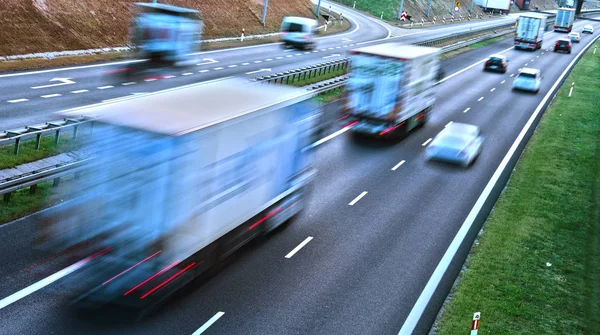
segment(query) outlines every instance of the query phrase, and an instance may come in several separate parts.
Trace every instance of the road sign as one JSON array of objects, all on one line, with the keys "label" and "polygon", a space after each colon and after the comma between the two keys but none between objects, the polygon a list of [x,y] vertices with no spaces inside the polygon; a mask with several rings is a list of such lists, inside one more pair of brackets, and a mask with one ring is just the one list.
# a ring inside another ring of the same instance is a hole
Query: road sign
[{"label": "road sign", "polygon": [[457,5],[455,8],[454,6],[454,11],[457,12],[459,11],[459,7]]},{"label": "road sign", "polygon": [[460,1],[457,0],[455,3],[455,7],[460,7],[461,5]]}]

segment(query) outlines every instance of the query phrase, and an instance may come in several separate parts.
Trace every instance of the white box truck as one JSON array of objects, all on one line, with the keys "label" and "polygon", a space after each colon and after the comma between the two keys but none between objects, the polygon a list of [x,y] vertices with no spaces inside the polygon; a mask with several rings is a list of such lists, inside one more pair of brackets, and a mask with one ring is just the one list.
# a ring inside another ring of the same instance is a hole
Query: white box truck
[{"label": "white box truck", "polygon": [[394,43],[387,43],[356,49],[350,51],[349,79],[346,85],[346,95],[343,111],[352,125],[352,131],[357,134],[371,135],[379,137],[398,137],[406,134],[411,130],[424,124],[427,119],[427,115],[432,109],[435,102],[435,88],[440,76],[440,49]]},{"label": "white box truck", "polygon": [[523,14],[518,17],[516,24],[516,30],[514,40],[515,49],[526,49],[534,51],[541,48],[547,21],[547,15],[539,14]]},{"label": "white box truck", "polygon": [[575,9],[571,8],[559,8],[557,11],[556,17],[554,25],[554,32],[564,32],[571,33],[572,29],[575,18]]},{"label": "white box truck", "polygon": [[475,0],[475,2],[474,3],[481,7],[487,12],[496,10],[499,11],[506,13],[510,10],[511,0]]},{"label": "white box truck", "polygon": [[80,307],[113,304],[135,307],[147,307],[159,302],[194,277],[233,252],[256,236],[268,232],[295,217],[304,206],[306,190],[315,172],[312,165],[314,136],[319,116],[309,99],[314,95],[303,89],[254,83],[236,79],[225,79],[209,83],[202,83],[110,103],[95,105],[65,112],[60,115],[85,115],[97,118],[93,135],[86,147],[92,158],[73,185],[81,194],[67,205],[61,214],[46,218],[40,226],[47,247],[60,244],[62,248],[84,244],[91,249],[86,265],[69,276],[81,288],[75,295]]}]

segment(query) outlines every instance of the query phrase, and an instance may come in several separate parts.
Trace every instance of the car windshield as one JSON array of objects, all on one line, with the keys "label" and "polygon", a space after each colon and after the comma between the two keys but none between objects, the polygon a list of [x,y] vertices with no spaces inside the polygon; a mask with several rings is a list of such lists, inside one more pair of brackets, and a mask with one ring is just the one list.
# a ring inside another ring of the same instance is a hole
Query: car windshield
[{"label": "car windshield", "polygon": [[566,41],[560,40],[562,41],[558,41],[560,45],[567,45],[569,42],[570,41]]},{"label": "car windshield", "polygon": [[284,29],[284,32],[294,33],[297,32],[303,32],[304,25],[297,23],[290,23],[287,28],[288,29]]},{"label": "car windshield", "polygon": [[536,78],[536,74],[530,73],[519,73],[517,77],[517,78],[534,79]]},{"label": "car windshield", "polygon": [[574,38],[572,37],[576,37],[579,35],[576,33],[572,33],[568,35],[570,36],[568,37]]},{"label": "car windshield", "polygon": [[432,145],[437,146],[457,149],[461,149],[467,146],[470,141],[470,138],[466,136],[462,136],[457,134],[440,134],[439,138]]},{"label": "car windshield", "polygon": [[503,61],[504,60],[498,57],[490,57],[489,61],[492,63],[502,63]]}]

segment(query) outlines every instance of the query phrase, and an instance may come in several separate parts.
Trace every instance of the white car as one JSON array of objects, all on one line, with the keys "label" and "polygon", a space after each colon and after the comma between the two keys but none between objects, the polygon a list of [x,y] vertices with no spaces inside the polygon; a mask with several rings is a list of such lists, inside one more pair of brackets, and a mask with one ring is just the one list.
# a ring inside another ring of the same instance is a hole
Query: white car
[{"label": "white car", "polygon": [[585,33],[593,34],[594,32],[594,27],[591,25],[585,25],[582,30],[582,34]]},{"label": "white car", "polygon": [[542,79],[540,70],[531,68],[522,68],[514,79],[512,87],[513,90],[520,90],[533,92],[537,93],[540,88]]},{"label": "white car", "polygon": [[576,43],[580,43],[580,38],[581,40],[580,34],[576,32],[572,32],[568,34],[568,37],[572,42]]},{"label": "white car", "polygon": [[459,164],[464,167],[470,166],[475,159],[479,156],[484,139],[480,134],[480,128],[473,125],[461,123],[452,123],[442,130],[431,142],[426,149],[425,154],[426,160],[436,160]]}]

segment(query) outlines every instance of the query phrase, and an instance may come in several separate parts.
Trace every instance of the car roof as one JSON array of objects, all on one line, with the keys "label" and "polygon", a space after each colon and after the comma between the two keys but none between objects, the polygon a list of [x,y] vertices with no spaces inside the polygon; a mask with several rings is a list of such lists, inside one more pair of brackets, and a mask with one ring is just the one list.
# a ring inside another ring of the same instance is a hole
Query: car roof
[{"label": "car roof", "polygon": [[566,38],[560,38],[556,41],[569,42],[570,42],[570,40]]},{"label": "car roof", "polygon": [[317,21],[315,20],[303,17],[295,17],[291,16],[289,17],[284,17],[282,22],[285,23],[296,23],[304,25],[313,25],[313,26],[317,25]]},{"label": "car roof", "polygon": [[497,54],[493,54],[488,57],[490,58],[501,58],[503,59],[507,57],[504,55]]},{"label": "car roof", "polygon": [[451,134],[455,136],[470,135],[478,136],[476,135],[478,135],[480,131],[478,126],[473,125],[464,123],[452,123],[442,130],[443,131],[439,133],[441,134]]},{"label": "car roof", "polygon": [[539,69],[529,68],[522,68],[518,70],[520,73],[535,74],[539,73],[540,71]]},{"label": "car roof", "polygon": [[593,26],[589,24],[588,25],[584,25],[584,28],[593,28]]},{"label": "car roof", "polygon": [[580,33],[576,32],[573,32],[569,33],[569,35],[577,35]]}]

